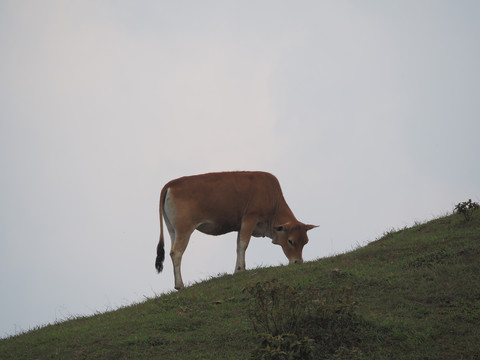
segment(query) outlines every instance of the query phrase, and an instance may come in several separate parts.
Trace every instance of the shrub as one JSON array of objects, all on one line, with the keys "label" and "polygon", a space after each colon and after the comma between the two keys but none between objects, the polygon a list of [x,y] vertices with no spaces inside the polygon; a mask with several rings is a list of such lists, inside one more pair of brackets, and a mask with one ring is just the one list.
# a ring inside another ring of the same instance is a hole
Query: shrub
[{"label": "shrub", "polygon": [[252,296],[252,300],[248,310],[248,314],[252,322],[255,332],[259,333],[267,333],[274,336],[291,333],[295,334],[299,332],[299,320],[305,316],[306,306],[306,302],[304,297],[299,295],[298,290],[275,279],[262,282],[258,282],[252,286],[247,286],[246,289]]},{"label": "shrub", "polygon": [[458,214],[463,214],[465,218],[466,221],[470,221],[472,217],[474,211],[479,210],[480,206],[477,202],[472,202],[471,198],[468,201],[459,203],[455,206],[454,211]]},{"label": "shrub", "polygon": [[248,309],[248,314],[254,329],[260,340],[260,344],[252,354],[252,359],[314,359],[327,358],[335,354],[339,349],[345,352],[345,349],[357,349],[365,332],[369,331],[369,325],[359,316],[354,311],[356,304],[353,300],[351,288],[345,287],[323,290],[310,286],[303,288],[293,287],[276,279],[273,279],[246,286],[246,291],[252,296]]}]

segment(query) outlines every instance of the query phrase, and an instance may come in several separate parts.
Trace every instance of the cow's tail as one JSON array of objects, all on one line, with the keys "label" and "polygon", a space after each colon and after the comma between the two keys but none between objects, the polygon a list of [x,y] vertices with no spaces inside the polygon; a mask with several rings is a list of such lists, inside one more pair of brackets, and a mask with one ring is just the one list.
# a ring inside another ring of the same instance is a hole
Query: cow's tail
[{"label": "cow's tail", "polygon": [[157,254],[155,264],[158,273],[160,273],[163,269],[163,264],[165,257],[164,241],[163,228],[163,206],[165,199],[166,192],[166,188],[165,186],[162,190],[160,198],[159,207],[160,232],[160,236],[158,245],[157,246]]}]

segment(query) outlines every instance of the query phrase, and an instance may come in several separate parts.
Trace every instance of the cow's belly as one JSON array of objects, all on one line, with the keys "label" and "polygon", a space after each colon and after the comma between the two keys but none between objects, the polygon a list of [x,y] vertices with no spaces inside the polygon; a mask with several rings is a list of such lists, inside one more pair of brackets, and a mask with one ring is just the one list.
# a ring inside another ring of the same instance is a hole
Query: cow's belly
[{"label": "cow's belly", "polygon": [[228,233],[234,231],[239,231],[239,227],[232,224],[220,224],[212,222],[205,222],[200,224],[195,228],[199,231],[206,234],[211,235],[220,235]]},{"label": "cow's belly", "polygon": [[[213,222],[203,222],[196,227],[196,229],[203,233],[210,235],[220,235],[228,233],[234,231],[240,231],[240,225],[231,224],[223,223],[221,224]],[[259,222],[254,229],[251,235],[255,237],[265,237],[267,234],[267,224],[263,222]]]}]

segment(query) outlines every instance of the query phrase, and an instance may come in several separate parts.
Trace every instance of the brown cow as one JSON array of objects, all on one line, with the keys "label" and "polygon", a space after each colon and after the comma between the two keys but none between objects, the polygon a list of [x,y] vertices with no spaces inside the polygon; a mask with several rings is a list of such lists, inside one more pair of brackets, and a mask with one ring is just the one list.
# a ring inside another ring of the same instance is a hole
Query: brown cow
[{"label": "brown cow", "polygon": [[308,239],[306,232],[316,226],[303,224],[297,220],[284,199],[278,180],[271,174],[264,172],[223,172],[184,177],[171,181],[165,185],[161,192],[159,209],[160,217],[160,235],[155,266],[158,272],[162,272],[165,255],[162,216],[165,220],[172,242],[170,255],[174,266],[175,286],[177,290],[184,287],[181,275],[181,260],[192,233],[195,229],[210,235],[219,235],[238,230],[237,245],[237,256],[235,272],[245,270],[245,251],[248,246],[251,236],[271,238],[273,243],[281,246],[290,263],[302,262],[302,250]]}]

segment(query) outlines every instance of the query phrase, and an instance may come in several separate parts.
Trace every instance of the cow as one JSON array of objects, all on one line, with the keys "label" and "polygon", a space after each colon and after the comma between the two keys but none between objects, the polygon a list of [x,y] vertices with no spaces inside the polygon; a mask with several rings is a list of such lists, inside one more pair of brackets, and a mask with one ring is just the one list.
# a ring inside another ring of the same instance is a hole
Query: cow
[{"label": "cow", "polygon": [[251,237],[270,237],[273,243],[281,246],[290,263],[302,263],[302,248],[308,242],[307,231],[317,226],[305,224],[297,220],[284,199],[280,185],[276,177],[266,172],[222,172],[182,177],[168,182],[161,191],[159,207],[160,225],[160,235],[155,266],[159,274],[163,269],[163,262],[165,257],[163,227],[163,217],[172,242],[170,254],[173,264],[176,290],[184,288],[181,273],[181,259],[194,230],[211,235],[219,235],[237,231],[237,256],[235,272],[245,270],[245,253]]}]

